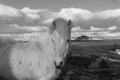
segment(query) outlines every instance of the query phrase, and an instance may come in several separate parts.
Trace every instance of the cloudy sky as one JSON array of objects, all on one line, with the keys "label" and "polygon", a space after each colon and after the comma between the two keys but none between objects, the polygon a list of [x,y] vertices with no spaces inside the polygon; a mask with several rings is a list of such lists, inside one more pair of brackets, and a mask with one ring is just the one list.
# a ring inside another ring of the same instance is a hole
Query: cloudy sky
[{"label": "cloudy sky", "polygon": [[86,9],[92,11],[99,11],[109,9],[115,9],[120,7],[120,1],[118,0],[0,0],[0,3],[12,6],[16,8],[31,7],[29,8],[38,9],[42,9],[44,8],[49,9],[53,11],[60,11],[62,7],[63,8],[67,8],[72,7]]},{"label": "cloudy sky", "polygon": [[61,17],[72,20],[74,25],[74,28],[72,28],[72,37],[74,38],[83,34],[90,36],[96,39],[113,39],[120,38],[120,1],[118,0],[0,0],[0,34],[20,33],[38,31],[38,32],[42,29],[40,28],[45,26],[55,18],[57,17]]}]

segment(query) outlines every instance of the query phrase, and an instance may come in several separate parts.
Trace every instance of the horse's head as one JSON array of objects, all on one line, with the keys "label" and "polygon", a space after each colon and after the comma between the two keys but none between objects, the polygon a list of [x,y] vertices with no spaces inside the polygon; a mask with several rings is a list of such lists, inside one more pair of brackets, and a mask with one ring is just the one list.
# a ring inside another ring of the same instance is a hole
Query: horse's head
[{"label": "horse's head", "polygon": [[55,66],[58,68],[62,66],[63,65],[69,50],[70,45],[71,31],[72,24],[71,20],[68,20],[68,21],[64,19],[60,18],[56,18],[52,23],[50,27],[51,31],[50,29],[50,33],[52,37],[51,36],[53,43],[55,54]]}]

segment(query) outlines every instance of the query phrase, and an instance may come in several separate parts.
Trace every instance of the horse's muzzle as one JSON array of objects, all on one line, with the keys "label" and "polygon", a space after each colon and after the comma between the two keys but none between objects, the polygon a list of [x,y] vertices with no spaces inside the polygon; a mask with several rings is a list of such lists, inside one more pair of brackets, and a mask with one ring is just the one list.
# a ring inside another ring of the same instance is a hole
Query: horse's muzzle
[{"label": "horse's muzzle", "polygon": [[57,69],[61,69],[63,67],[63,63],[65,62],[61,61],[58,65],[54,60],[54,64]]}]

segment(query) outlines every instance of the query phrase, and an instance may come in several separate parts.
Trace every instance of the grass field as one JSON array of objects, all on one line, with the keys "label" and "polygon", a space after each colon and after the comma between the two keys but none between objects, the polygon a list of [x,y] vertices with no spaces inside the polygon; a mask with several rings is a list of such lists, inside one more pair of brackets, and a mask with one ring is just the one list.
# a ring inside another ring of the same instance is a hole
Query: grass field
[{"label": "grass field", "polygon": [[120,40],[97,40],[93,41],[81,41],[83,42],[72,41],[71,45],[71,49],[70,54],[67,59],[66,62],[66,63],[62,70],[62,74],[59,76],[63,77],[59,80],[119,80],[120,78],[120,55],[119,55],[113,51],[117,50],[115,49],[120,49]]},{"label": "grass field", "polygon": [[72,41],[71,44],[73,45],[86,46],[100,46],[105,45],[103,46],[110,45],[116,45],[114,44],[120,45],[120,39],[116,39],[118,40],[96,40],[84,41],[78,42],[80,41]]}]

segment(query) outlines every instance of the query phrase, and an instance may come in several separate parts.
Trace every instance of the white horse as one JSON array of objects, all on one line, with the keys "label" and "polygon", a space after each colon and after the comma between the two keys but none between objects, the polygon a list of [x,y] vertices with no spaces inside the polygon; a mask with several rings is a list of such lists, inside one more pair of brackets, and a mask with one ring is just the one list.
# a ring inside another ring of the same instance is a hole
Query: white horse
[{"label": "white horse", "polygon": [[30,39],[27,41],[17,41],[5,40],[7,41],[1,40],[0,43],[0,77],[6,80],[27,80],[51,80],[55,79],[58,74],[59,74],[60,70],[59,70],[60,68],[64,63],[65,58],[67,54],[68,48],[69,50],[70,40],[70,30],[72,26],[72,24],[71,20],[68,21],[64,19],[60,18],[56,18],[51,24],[49,27],[48,31],[40,34],[39,36],[35,36]]}]

